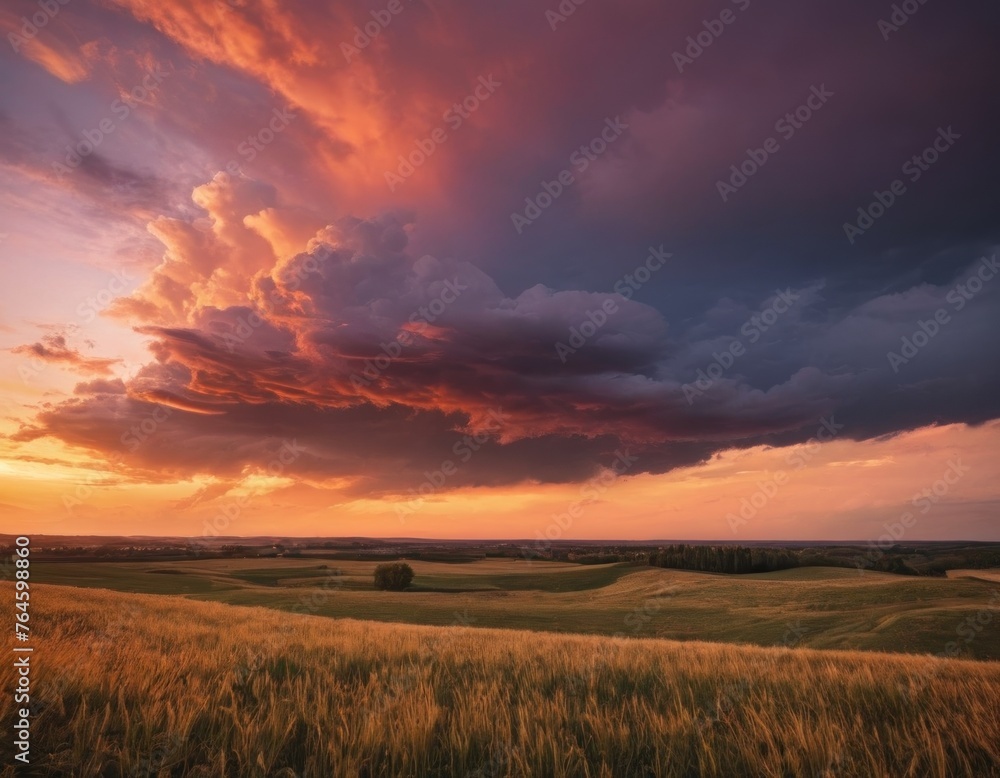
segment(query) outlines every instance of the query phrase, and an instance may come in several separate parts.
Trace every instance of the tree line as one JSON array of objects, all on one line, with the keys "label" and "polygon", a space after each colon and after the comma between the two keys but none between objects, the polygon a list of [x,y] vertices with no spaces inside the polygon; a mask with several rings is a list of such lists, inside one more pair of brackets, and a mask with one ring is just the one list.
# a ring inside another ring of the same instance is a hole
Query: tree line
[{"label": "tree line", "polygon": [[776,571],[800,566],[798,555],[792,550],[787,549],[734,546],[715,546],[678,544],[664,547],[650,553],[649,565],[658,567],[720,573],[754,573]]}]

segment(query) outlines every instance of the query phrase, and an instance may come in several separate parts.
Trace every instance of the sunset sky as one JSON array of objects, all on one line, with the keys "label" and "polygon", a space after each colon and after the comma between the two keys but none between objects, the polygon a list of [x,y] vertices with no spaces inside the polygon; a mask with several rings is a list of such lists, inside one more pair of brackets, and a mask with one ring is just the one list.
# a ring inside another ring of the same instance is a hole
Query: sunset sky
[{"label": "sunset sky", "polygon": [[983,0],[956,8],[935,0],[899,17],[888,2],[782,3],[736,0],[527,2],[191,0],[15,0],[0,10],[0,170],[0,533],[155,535],[254,534],[478,538],[875,539],[908,515],[905,539],[1000,539],[1000,189],[999,10]]}]

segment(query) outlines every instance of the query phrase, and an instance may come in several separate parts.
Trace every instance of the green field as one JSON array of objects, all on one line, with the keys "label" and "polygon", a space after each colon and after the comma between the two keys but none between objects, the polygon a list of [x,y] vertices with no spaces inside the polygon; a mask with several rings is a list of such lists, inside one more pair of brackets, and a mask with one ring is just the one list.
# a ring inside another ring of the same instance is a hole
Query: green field
[{"label": "green field", "polygon": [[411,590],[397,593],[373,590],[372,577],[376,562],[254,558],[164,562],[34,562],[31,579],[37,582],[167,595],[332,617],[442,626],[452,625],[754,644],[938,654],[1000,660],[1000,585],[985,578],[923,578],[832,568],[803,568],[768,574],[729,576],[612,564],[588,566],[556,562],[492,559],[465,563],[411,562],[416,574]]}]

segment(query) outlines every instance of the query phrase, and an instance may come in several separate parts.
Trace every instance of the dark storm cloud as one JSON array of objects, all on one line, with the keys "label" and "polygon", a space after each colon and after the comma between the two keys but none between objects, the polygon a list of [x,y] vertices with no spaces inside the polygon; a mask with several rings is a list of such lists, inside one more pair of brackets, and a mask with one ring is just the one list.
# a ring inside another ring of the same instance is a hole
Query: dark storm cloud
[{"label": "dark storm cloud", "polygon": [[[309,251],[279,260],[262,252],[263,237],[241,234],[243,219],[281,202],[280,192],[240,211],[248,178],[200,194],[222,236],[174,220],[159,227],[172,252],[144,291],[122,305],[153,343],[154,360],[119,393],[99,385],[43,412],[22,439],[49,434],[92,450],[117,451],[133,426],[165,407],[167,417],[127,459],[130,467],[230,475],[263,467],[288,439],[301,449],[295,472],[313,478],[350,478],[359,493],[405,492],[454,452],[464,435],[487,438],[448,486],[580,480],[625,448],[640,457],[634,472],[660,472],[705,460],[720,449],[807,440],[832,413],[850,438],[863,439],[936,423],[983,421],[1000,415],[998,280],[990,260],[1000,239],[995,218],[1000,154],[995,143],[1000,76],[995,43],[1000,11],[983,1],[957,11],[932,1],[887,40],[876,23],[892,13],[891,4],[640,3],[604,4],[591,0],[553,28],[537,3],[414,8],[385,34],[391,44],[364,52],[393,119],[460,97],[477,76],[496,72],[503,90],[419,172],[441,185],[421,190],[419,177],[375,205],[342,186],[342,200],[309,202],[331,224]],[[316,82],[353,77],[343,63],[302,65],[288,54],[331,19],[326,9],[303,5],[280,39],[264,34],[256,9],[240,17],[258,61],[242,68],[298,97],[307,116],[288,135],[335,124]],[[216,43],[234,27],[202,28],[196,0],[162,7],[137,2],[139,13],[217,63],[246,49]],[[653,246],[664,246],[674,257],[628,299],[612,291]],[[510,217],[566,168],[575,179],[519,234]],[[574,167],[573,153],[616,119],[627,129],[583,170]],[[898,179],[906,189],[852,241],[843,229]],[[735,19],[681,69],[677,58],[725,9]],[[94,157],[78,179],[106,186],[129,181]],[[904,167],[944,133],[955,139],[912,179]],[[295,171],[309,170],[311,148],[272,151]],[[762,148],[767,156],[740,184],[731,172]],[[235,244],[243,254],[227,266],[226,251]]]},{"label": "dark storm cloud", "polygon": [[[997,366],[987,355],[995,351],[1000,270],[993,259],[978,260],[944,286],[921,285],[899,294],[879,295],[847,311],[830,305],[822,284],[777,291],[752,308],[724,299],[675,333],[654,309],[614,293],[556,292],[538,285],[508,299],[487,275],[467,263],[409,256],[392,217],[373,222],[347,221],[330,234],[336,252],[319,247],[257,283],[273,302],[266,312],[239,307],[206,314],[209,329],[146,327],[157,361],[139,372],[124,395],[109,386],[78,387],[78,397],[43,412],[23,440],[51,433],[72,444],[100,450],[128,448],[129,432],[161,412],[147,443],[129,448],[128,467],[236,475],[264,464],[289,440],[297,447],[296,474],[309,479],[348,478],[359,493],[405,492],[448,459],[454,461],[467,435],[481,438],[448,486],[579,480],[597,471],[622,450],[640,457],[634,472],[661,472],[699,462],[723,448],[801,441],[812,436],[821,419],[833,415],[847,427],[845,436],[859,440],[935,422],[978,421],[1000,415]],[[610,300],[615,310],[603,318],[594,315]],[[572,353],[559,352],[558,343],[572,344]],[[590,336],[574,342],[573,331]]]}]

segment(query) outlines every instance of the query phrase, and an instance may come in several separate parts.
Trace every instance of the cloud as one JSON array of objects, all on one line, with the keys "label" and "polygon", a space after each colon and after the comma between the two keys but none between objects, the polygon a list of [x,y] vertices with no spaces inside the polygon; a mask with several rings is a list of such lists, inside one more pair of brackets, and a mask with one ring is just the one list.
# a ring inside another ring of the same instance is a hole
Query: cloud
[{"label": "cloud", "polygon": [[[68,345],[64,335],[49,335],[32,344],[27,344],[9,349],[12,353],[28,356],[35,360],[39,360],[43,362],[60,364],[81,373],[95,375],[110,376],[114,365],[119,364],[121,360],[108,358],[88,357]],[[78,388],[88,386],[81,383]]]},{"label": "cloud", "polygon": [[92,381],[77,384],[74,389],[74,394],[83,395],[122,394],[126,394],[126,387],[124,382],[119,378],[114,379],[96,379]]},{"label": "cloud", "polygon": [[21,48],[23,55],[42,67],[52,75],[66,83],[74,83],[87,79],[89,72],[87,65],[79,55],[71,48],[62,46],[57,42],[48,42],[35,37],[23,43]]},{"label": "cloud", "polygon": [[[42,411],[28,437],[48,435],[98,451],[121,451],[124,434],[161,412],[153,440],[127,453],[127,466],[237,476],[264,470],[283,441],[293,440],[303,451],[295,472],[317,483],[340,478],[359,490],[403,493],[459,452],[470,459],[448,486],[579,479],[598,471],[623,446],[640,456],[637,472],[661,472],[704,460],[721,449],[808,440],[821,417],[834,412],[848,417],[847,437],[862,439],[928,424],[981,420],[998,416],[998,368],[965,338],[994,326],[1000,285],[980,284],[980,294],[955,310],[954,289],[983,265],[974,262],[959,279],[874,297],[846,311],[828,303],[824,283],[773,292],[754,307],[724,298],[689,324],[672,329],[658,310],[617,293],[554,290],[538,284],[510,297],[486,273],[467,261],[411,253],[408,217],[390,213],[372,219],[344,218],[319,230],[304,250],[290,257],[255,230],[254,213],[266,212],[272,225],[280,223],[284,209],[268,189],[249,180],[216,180],[194,194],[209,216],[207,229],[176,218],[159,231],[169,258],[119,309],[149,338],[154,359],[117,391],[117,384],[79,385],[76,397]],[[954,317],[899,371],[886,357],[942,308]],[[74,359],[61,340],[37,344],[52,359]],[[464,440],[480,435],[474,457]],[[109,370],[99,359],[91,368]]]},{"label": "cloud", "polygon": [[[57,189],[106,224],[125,215],[143,224],[164,249],[142,287],[106,311],[152,340],[152,359],[126,381],[107,381],[111,366],[43,340],[18,352],[41,348],[49,361],[84,362],[106,380],[79,384],[71,398],[45,406],[19,439],[49,436],[121,460],[138,473],[210,473],[233,479],[265,469],[286,440],[302,449],[293,467],[305,479],[367,494],[404,494],[448,461],[473,452],[444,487],[580,480],[598,471],[624,446],[640,456],[637,471],[657,473],[700,462],[727,448],[802,442],[812,434],[821,416],[836,412],[856,440],[951,421],[977,423],[999,415],[996,284],[958,310],[949,297],[997,236],[986,185],[996,169],[994,106],[973,95],[995,94],[996,71],[973,54],[989,26],[952,14],[937,28],[911,27],[886,47],[869,4],[852,2],[802,13],[754,5],[688,70],[679,74],[670,54],[703,25],[701,4],[585,5],[554,32],[535,3],[513,2],[504,6],[411,4],[354,60],[337,55],[371,10],[361,3],[236,5],[206,0],[121,0],[107,24],[113,47],[89,30],[85,50],[92,85],[123,90],[138,81],[115,70],[135,48],[182,61],[146,110],[155,121],[126,126],[70,176],[54,180],[50,165],[77,127],[45,135],[8,120],[0,154],[23,179]],[[942,121],[967,131],[959,148],[852,250],[839,227],[875,186],[885,186]],[[714,183],[820,82],[836,96],[733,200],[721,204]],[[617,115],[630,130],[587,169],[522,237],[511,230],[509,213],[570,165],[571,154]],[[393,193],[384,177],[487,74],[503,84]],[[611,291],[651,244],[683,245],[669,271],[628,299]],[[887,358],[943,308],[953,318],[914,355],[893,366]],[[296,116],[264,149],[248,147],[278,108]],[[773,321],[755,324],[783,293],[797,299]],[[968,41],[960,58],[946,41]]]},{"label": "cloud", "polygon": [[211,483],[198,489],[186,498],[176,501],[173,506],[175,510],[182,511],[201,505],[228,494],[236,485],[234,482],[218,482]]}]

